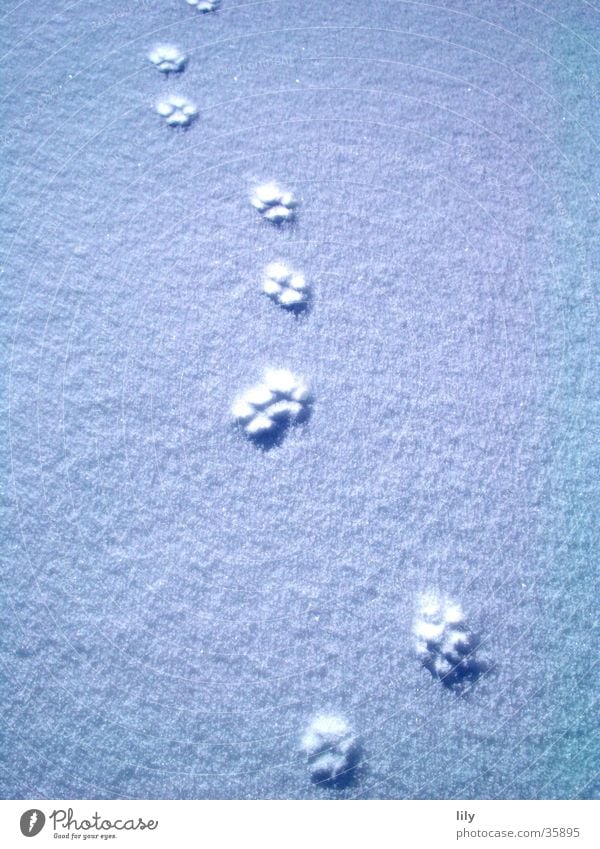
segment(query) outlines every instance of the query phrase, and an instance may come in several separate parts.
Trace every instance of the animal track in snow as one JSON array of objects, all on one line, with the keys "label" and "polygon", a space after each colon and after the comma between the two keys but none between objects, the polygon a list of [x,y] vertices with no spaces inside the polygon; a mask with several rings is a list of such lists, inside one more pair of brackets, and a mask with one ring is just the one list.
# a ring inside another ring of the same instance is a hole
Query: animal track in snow
[{"label": "animal track in snow", "polygon": [[264,219],[275,224],[281,224],[294,218],[297,205],[298,205],[296,200],[291,192],[281,189],[277,183],[273,182],[269,182],[256,187],[252,195],[251,200],[252,205],[259,211]]},{"label": "animal track in snow", "polygon": [[153,63],[158,70],[166,74],[180,72],[184,69],[187,59],[186,55],[177,47],[173,45],[159,45],[152,49],[148,55],[148,59]]},{"label": "animal track in snow", "polygon": [[267,447],[277,444],[291,424],[305,420],[309,413],[309,389],[304,381],[285,369],[269,369],[264,373],[263,382],[246,391],[233,405],[232,413],[237,422],[242,426],[247,436]]},{"label": "animal track in snow", "polygon": [[283,262],[276,261],[266,266],[263,284],[263,291],[274,301],[282,307],[292,311],[299,312],[307,308],[310,294],[304,275],[300,272],[293,270]]},{"label": "animal track in snow", "polygon": [[221,4],[221,0],[186,0],[187,3],[198,11],[201,12],[206,13],[217,10]]},{"label": "animal track in snow", "polygon": [[359,746],[357,738],[352,729],[343,717],[333,714],[321,714],[312,721],[302,738],[301,747],[306,756],[312,782],[328,785],[348,784],[353,776],[353,770],[357,765],[359,754]]},{"label": "animal track in snow", "polygon": [[197,116],[197,109],[195,105],[185,97],[175,95],[171,95],[159,101],[156,105],[156,110],[158,114],[164,117],[167,123],[171,126],[184,127],[189,125]]},{"label": "animal track in snow", "polygon": [[479,645],[479,639],[466,623],[460,605],[445,597],[430,592],[420,596],[414,625],[415,649],[424,667],[448,688],[460,691],[468,688],[486,669],[486,665],[476,658],[476,652]]}]

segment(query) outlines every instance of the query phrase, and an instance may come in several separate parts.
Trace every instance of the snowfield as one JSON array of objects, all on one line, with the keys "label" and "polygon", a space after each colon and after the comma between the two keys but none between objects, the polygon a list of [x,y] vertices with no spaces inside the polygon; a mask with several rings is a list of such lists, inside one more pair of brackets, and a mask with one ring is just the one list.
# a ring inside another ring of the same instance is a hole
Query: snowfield
[{"label": "snowfield", "polygon": [[600,24],[594,5],[556,0],[551,11],[524,3],[276,0],[51,2],[7,4],[3,27],[1,334],[4,386],[1,422],[3,595],[1,608],[3,798],[293,798],[597,798],[598,400],[598,56]]}]

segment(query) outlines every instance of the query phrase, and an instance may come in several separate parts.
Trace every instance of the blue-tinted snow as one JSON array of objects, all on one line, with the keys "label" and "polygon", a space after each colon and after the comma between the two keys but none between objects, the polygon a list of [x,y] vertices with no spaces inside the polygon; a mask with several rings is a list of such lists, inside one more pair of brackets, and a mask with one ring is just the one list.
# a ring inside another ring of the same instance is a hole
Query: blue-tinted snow
[{"label": "blue-tinted snow", "polygon": [[[3,8],[3,357],[5,384],[2,424],[5,593],[1,611],[3,797],[584,797],[597,795],[596,649],[598,454],[597,326],[599,18],[591,5],[560,0],[547,12],[519,3],[466,0],[426,4],[398,0],[225,2],[217,12],[200,16],[182,0],[27,1]],[[463,699],[433,678],[414,655],[412,627],[416,598],[428,591],[451,597],[461,606],[495,668]],[[287,368],[311,383],[313,415],[269,452],[245,440],[231,422],[231,403],[268,366]],[[319,713],[343,715],[360,736],[362,764],[357,780],[340,790],[311,785],[299,744],[306,726]],[[256,288],[266,264],[279,256],[306,274],[315,295],[309,314],[296,318],[276,309]],[[301,201],[293,224],[274,228],[249,203],[254,186],[275,180]],[[155,111],[156,100],[174,93],[194,101],[198,119],[187,129],[169,127]],[[185,72],[165,78],[146,59],[156,43],[175,43],[189,56]]]}]

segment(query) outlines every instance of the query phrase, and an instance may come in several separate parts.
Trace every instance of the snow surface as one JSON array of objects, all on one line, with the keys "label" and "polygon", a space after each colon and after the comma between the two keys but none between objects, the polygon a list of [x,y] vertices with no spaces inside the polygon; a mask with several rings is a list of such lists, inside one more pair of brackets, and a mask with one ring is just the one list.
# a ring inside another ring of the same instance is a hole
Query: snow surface
[{"label": "snow surface", "polygon": [[[328,2],[317,0],[226,0],[216,14],[199,15],[182,0],[26,0],[5,6],[2,35],[2,333],[3,595],[0,628],[2,671],[2,796],[19,798],[540,798],[597,796],[598,730],[598,339],[599,19],[593,4],[558,0],[548,5],[477,0]],[[493,666],[464,696],[444,686],[415,658],[413,619],[418,596],[429,590],[459,601]],[[306,379],[315,399],[310,419],[267,452],[250,443],[231,422],[232,400],[272,365]],[[348,716],[361,741],[360,775],[344,787],[312,783],[297,742],[315,715]],[[256,292],[266,264],[279,257],[306,275],[319,297],[298,322]],[[248,201],[255,188],[274,182],[303,200],[297,216],[283,227],[268,226]],[[203,116],[182,133],[166,128],[151,107],[173,93],[191,98]],[[146,57],[156,43],[177,44],[190,58],[174,92]]]}]

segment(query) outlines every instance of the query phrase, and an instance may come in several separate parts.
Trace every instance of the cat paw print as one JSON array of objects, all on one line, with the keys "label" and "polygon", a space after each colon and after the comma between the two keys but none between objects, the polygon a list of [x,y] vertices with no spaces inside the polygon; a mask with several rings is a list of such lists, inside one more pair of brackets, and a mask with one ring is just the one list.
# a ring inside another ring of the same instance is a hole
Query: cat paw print
[{"label": "cat paw print", "polygon": [[221,4],[221,0],[186,0],[187,4],[195,9],[200,12],[204,13],[208,13],[217,10]]},{"label": "cat paw print", "polygon": [[268,264],[265,269],[263,284],[263,292],[276,303],[283,308],[297,313],[306,310],[309,304],[310,291],[304,276],[301,272],[292,270],[287,264],[278,261]]},{"label": "cat paw print", "polygon": [[420,597],[414,624],[415,650],[423,665],[432,675],[450,689],[463,691],[473,684],[482,673],[487,670],[487,665],[476,656],[480,641],[466,622],[460,605],[445,597],[429,592]]},{"label": "cat paw print", "polygon": [[196,117],[198,113],[196,106],[186,98],[178,95],[171,95],[166,98],[159,101],[156,105],[156,110],[158,114],[165,118],[166,122],[171,126],[178,127],[185,127],[191,124]]},{"label": "cat paw print", "polygon": [[150,62],[160,71],[165,74],[181,72],[185,67],[187,60],[186,55],[177,47],[173,45],[160,45],[153,48],[148,55]]},{"label": "cat paw print", "polygon": [[281,224],[294,219],[298,203],[292,193],[282,189],[276,182],[269,182],[256,187],[251,197],[251,202],[265,220],[275,224]]},{"label": "cat paw print", "polygon": [[232,412],[234,418],[249,438],[265,447],[270,447],[279,443],[290,425],[304,421],[309,416],[309,388],[305,382],[286,369],[269,369],[264,373],[263,382],[246,391],[233,405]]},{"label": "cat paw print", "polygon": [[339,787],[349,784],[354,777],[359,758],[359,744],[355,733],[344,718],[335,714],[323,714],[316,717],[307,728],[301,742],[301,747],[306,757],[312,783]]}]

